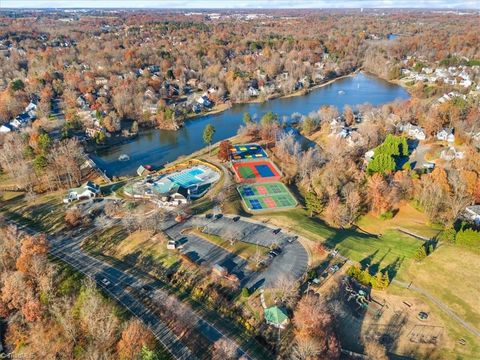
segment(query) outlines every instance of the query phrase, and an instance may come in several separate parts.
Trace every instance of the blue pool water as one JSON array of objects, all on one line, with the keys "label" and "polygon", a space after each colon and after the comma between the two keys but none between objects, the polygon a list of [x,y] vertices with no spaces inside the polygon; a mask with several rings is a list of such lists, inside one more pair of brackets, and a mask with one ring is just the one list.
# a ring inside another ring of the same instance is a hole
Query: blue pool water
[{"label": "blue pool water", "polygon": [[191,186],[203,182],[195,176],[202,174],[204,171],[198,168],[194,168],[186,172],[184,172],[176,175],[170,176],[169,175],[169,179],[176,183],[185,188],[187,188]]}]

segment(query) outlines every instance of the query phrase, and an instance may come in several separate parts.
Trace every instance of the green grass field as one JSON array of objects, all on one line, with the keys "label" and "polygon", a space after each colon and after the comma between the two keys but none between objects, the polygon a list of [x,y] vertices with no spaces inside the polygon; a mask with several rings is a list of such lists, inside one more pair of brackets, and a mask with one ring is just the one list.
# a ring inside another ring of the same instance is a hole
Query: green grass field
[{"label": "green grass field", "polygon": [[396,262],[398,265],[412,258],[421,241],[412,237],[392,229],[385,231],[380,237],[354,228],[350,229],[336,229],[329,226],[319,218],[312,218],[308,217],[305,210],[301,209],[293,209],[289,211],[281,213],[266,213],[259,216],[261,219],[267,218],[273,224],[287,228],[312,240],[321,242],[328,248],[337,248],[341,254],[357,262],[368,259],[373,263],[378,263],[379,267],[383,268]]}]

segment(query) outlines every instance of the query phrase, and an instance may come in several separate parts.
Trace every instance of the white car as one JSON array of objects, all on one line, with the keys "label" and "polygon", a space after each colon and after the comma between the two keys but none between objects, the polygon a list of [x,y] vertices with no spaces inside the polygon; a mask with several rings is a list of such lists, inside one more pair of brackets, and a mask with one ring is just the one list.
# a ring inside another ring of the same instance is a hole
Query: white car
[{"label": "white car", "polygon": [[105,286],[109,286],[111,283],[107,278],[103,278],[101,281]]}]

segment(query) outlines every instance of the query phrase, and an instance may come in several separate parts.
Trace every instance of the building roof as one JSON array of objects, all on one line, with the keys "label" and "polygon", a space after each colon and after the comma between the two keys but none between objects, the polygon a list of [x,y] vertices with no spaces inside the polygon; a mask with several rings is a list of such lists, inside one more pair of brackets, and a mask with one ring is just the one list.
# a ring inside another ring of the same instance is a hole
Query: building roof
[{"label": "building roof", "polygon": [[273,306],[266,309],[265,308],[264,314],[265,320],[269,323],[276,325],[281,325],[288,321],[288,317],[282,309],[277,306]]},{"label": "building roof", "polygon": [[473,214],[477,214],[475,215],[480,216],[480,205],[471,205],[473,206],[469,206],[465,209],[468,211]]}]

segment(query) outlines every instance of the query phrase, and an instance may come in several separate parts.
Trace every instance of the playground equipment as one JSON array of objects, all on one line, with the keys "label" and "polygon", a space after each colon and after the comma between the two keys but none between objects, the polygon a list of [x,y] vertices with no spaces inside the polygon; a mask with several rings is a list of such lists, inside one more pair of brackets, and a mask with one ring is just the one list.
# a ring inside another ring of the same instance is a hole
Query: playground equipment
[{"label": "playground equipment", "polygon": [[356,311],[369,309],[368,308],[371,300],[367,298],[367,293],[363,290],[357,290],[353,288],[353,287],[348,280],[348,278],[345,278],[343,282],[344,282],[344,288],[347,294],[348,294],[347,298],[347,302],[349,302],[350,303],[353,299],[358,306]]}]

